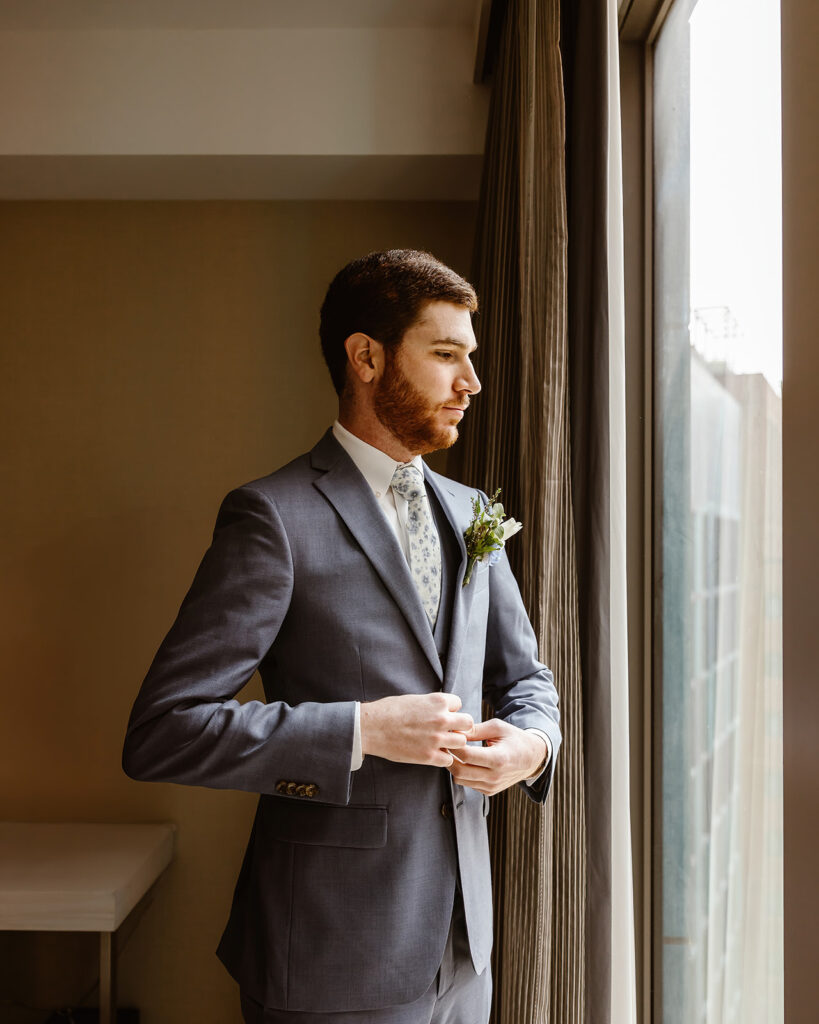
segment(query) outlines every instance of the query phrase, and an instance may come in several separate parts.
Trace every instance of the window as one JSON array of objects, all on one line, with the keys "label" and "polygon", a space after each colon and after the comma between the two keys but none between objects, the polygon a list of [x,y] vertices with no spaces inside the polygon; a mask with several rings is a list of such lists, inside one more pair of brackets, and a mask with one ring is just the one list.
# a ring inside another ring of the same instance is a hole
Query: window
[{"label": "window", "polygon": [[654,413],[655,620],[655,821],[654,1020],[669,1024],[772,1024],[783,1019],[782,771],[781,292],[781,189],[779,0],[675,0],[657,36],[653,53]]}]

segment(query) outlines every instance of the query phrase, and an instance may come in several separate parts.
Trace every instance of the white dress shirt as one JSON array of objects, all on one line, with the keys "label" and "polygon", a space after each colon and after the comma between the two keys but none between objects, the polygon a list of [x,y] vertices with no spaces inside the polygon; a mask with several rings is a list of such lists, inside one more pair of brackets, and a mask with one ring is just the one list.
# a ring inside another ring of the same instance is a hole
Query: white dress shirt
[{"label": "white dress shirt", "polygon": [[[407,501],[392,490],[391,481],[397,467],[406,464],[396,461],[382,451],[369,444],[350,432],[336,420],[331,427],[334,437],[352,459],[372,490],[379,506],[397,537],[405,556],[408,560]],[[350,771],[358,770],[363,762],[360,721],[360,703],[356,701],[354,736]],[[543,771],[551,756],[551,748],[548,738],[540,730],[532,729],[546,744],[547,755]],[[410,461],[423,475],[423,462],[419,455]],[[526,780],[531,786],[543,772],[538,772],[534,777]]]},{"label": "white dress shirt", "polygon": [[350,456],[372,490],[379,506],[397,537],[404,554],[408,560],[408,534],[407,527],[408,503],[403,497],[392,490],[391,481],[396,469],[402,465],[414,465],[423,476],[423,464],[421,456],[417,456],[408,463],[398,462],[382,451],[362,440],[335,421],[332,428],[334,437]]}]

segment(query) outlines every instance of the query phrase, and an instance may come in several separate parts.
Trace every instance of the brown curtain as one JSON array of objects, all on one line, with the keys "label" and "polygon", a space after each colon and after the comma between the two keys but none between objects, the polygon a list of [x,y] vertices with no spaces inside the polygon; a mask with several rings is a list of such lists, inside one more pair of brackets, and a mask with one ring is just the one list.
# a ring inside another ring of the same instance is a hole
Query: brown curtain
[{"label": "brown curtain", "polygon": [[574,525],[572,510],[567,315],[567,222],[564,156],[564,94],[559,44],[560,0],[511,0],[493,10],[496,52],[473,272],[482,307],[475,324],[480,348],[475,361],[486,388],[471,412],[454,471],[465,481],[489,491],[500,485],[506,510],[526,525],[507,549],[539,641],[542,659],[552,668],[560,694],[563,737],[552,793],[544,810],[515,788],[494,799],[490,821],[495,909],[494,998],[494,1024],[582,1024],[584,1013],[586,856],[582,709]]},{"label": "brown curtain", "polygon": [[566,105],[566,182],[569,238],[568,253],[568,328],[572,454],[572,480],[578,585],[580,655],[583,680],[583,732],[587,834],[586,960],[590,966],[586,980],[586,1024],[609,1024],[612,1018],[612,689],[611,666],[611,436],[609,281],[607,225],[610,96],[607,24],[609,0],[564,0],[561,17],[561,37]]}]

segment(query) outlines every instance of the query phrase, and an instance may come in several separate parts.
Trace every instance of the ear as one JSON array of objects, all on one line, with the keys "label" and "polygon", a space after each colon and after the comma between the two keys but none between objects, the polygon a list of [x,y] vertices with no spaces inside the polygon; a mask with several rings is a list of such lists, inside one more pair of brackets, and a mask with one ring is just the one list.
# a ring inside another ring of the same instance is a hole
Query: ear
[{"label": "ear", "polygon": [[384,362],[384,355],[383,346],[377,341],[362,333],[358,332],[349,336],[345,342],[345,346],[351,370],[361,382],[367,384],[380,375]]}]

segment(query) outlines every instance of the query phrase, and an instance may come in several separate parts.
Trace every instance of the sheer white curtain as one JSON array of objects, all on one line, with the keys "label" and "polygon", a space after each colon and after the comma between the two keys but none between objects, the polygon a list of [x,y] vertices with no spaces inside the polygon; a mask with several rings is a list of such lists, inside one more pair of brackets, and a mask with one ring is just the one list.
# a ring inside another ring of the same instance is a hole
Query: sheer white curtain
[{"label": "sheer white curtain", "polygon": [[609,110],[608,125],[607,211],[608,291],[610,344],[609,357],[610,523],[610,635],[611,683],[611,886],[611,1024],[634,1024],[636,1020],[636,978],[629,784],[629,684],[627,654],[626,543],[625,341],[622,160],[617,0],[607,1],[608,83]]}]

